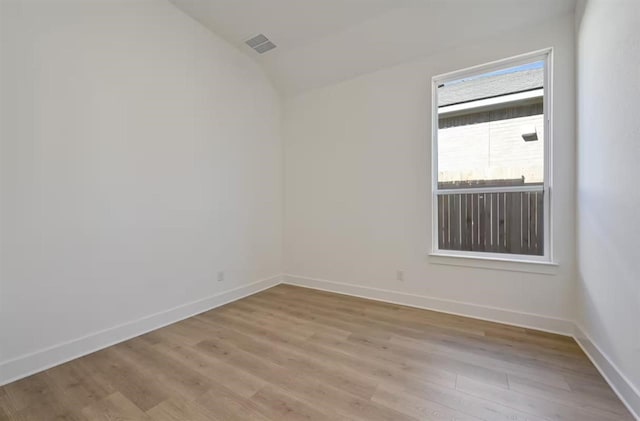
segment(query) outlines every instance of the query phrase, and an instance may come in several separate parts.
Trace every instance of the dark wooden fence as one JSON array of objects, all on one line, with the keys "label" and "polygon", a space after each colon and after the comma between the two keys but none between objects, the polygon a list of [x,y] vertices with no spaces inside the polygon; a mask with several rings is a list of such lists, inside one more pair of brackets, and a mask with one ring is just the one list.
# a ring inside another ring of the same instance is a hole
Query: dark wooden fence
[{"label": "dark wooden fence", "polygon": [[525,191],[523,192],[477,193],[447,193],[438,196],[438,224],[439,228],[438,239],[440,249],[490,252],[535,255],[543,255],[544,233],[543,214],[543,191]]}]

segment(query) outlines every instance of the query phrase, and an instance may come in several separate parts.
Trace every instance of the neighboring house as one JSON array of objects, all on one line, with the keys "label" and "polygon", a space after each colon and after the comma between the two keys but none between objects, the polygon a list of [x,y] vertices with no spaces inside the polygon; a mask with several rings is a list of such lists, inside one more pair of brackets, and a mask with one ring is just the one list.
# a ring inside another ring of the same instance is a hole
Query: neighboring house
[{"label": "neighboring house", "polygon": [[518,180],[527,183],[543,183],[544,151],[543,94],[543,68],[537,68],[460,81],[438,87],[439,119],[438,146],[438,181],[454,184],[464,184],[486,180],[487,184],[501,183],[497,180]]}]

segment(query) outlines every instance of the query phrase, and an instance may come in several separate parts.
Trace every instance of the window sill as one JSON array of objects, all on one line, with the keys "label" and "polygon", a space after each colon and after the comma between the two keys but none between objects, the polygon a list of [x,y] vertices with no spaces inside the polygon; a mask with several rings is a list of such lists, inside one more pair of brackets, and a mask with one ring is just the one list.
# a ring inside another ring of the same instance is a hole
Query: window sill
[{"label": "window sill", "polygon": [[526,260],[516,258],[514,259],[490,256],[486,257],[482,256],[454,254],[443,252],[433,252],[428,254],[430,263],[443,265],[458,266],[495,270],[532,273],[551,275],[557,275],[559,263],[547,261]]}]

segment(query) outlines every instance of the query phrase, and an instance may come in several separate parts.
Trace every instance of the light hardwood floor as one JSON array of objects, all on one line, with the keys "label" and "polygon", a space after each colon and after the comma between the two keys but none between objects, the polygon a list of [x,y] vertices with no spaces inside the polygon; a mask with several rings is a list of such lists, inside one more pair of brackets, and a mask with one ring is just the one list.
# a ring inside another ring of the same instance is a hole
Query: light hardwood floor
[{"label": "light hardwood floor", "polygon": [[282,285],[51,369],[0,388],[0,420],[156,420],[163,421],[242,420],[458,420],[526,420],[617,421],[633,419],[572,338],[292,286]]}]

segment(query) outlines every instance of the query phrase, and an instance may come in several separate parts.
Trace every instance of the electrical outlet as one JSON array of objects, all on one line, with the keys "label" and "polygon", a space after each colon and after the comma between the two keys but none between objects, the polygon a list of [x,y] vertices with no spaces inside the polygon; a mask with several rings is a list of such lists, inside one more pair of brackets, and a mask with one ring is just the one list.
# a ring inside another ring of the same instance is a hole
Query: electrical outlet
[{"label": "electrical outlet", "polygon": [[224,279],[225,273],[223,271],[219,271],[217,274],[217,281],[220,282],[224,281]]},{"label": "electrical outlet", "polygon": [[396,277],[397,281],[404,281],[404,271],[400,270],[397,270]]}]

